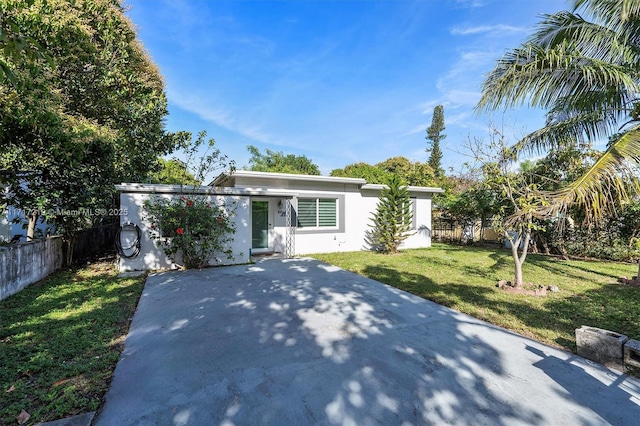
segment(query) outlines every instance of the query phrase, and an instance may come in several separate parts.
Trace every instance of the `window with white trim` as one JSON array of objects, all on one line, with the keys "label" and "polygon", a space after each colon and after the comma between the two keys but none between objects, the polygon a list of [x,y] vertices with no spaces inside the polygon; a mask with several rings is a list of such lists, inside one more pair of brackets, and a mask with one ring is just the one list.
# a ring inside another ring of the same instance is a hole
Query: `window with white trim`
[{"label": "window with white trim", "polygon": [[338,224],[337,215],[337,199],[333,198],[299,198],[298,203],[297,220],[299,228],[337,228]]}]

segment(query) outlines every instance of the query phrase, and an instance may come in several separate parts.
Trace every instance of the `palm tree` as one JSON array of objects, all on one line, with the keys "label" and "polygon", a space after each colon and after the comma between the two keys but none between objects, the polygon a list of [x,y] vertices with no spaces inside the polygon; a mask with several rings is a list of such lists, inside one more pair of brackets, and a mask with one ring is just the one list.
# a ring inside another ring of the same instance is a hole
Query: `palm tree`
[{"label": "palm tree", "polygon": [[573,144],[579,146],[609,139],[608,148],[583,175],[560,190],[547,194],[548,205],[539,214],[549,216],[564,215],[570,206],[578,206],[584,209],[587,218],[596,218],[615,211],[617,206],[640,193],[640,180],[637,172],[640,165],[640,0],[574,0],[573,10],[543,16],[534,34],[521,46],[506,53],[485,79],[478,109],[486,111],[526,104],[548,110],[546,126],[521,139],[514,148],[517,152],[541,151]]}]

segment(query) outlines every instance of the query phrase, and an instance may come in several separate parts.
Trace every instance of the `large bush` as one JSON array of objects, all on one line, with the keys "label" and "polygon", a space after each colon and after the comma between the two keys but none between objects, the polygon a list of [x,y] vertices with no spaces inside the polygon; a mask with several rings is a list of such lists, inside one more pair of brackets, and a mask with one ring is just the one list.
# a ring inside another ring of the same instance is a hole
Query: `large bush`
[{"label": "large bush", "polygon": [[211,202],[202,196],[188,195],[183,195],[173,199],[154,197],[146,201],[144,205],[151,228],[150,237],[163,249],[166,254],[174,263],[179,264],[188,269],[205,267],[213,263],[219,263],[223,260],[216,256],[224,256],[228,259],[233,259],[233,254],[230,246],[237,227],[232,219],[233,210],[232,206],[218,204]]}]

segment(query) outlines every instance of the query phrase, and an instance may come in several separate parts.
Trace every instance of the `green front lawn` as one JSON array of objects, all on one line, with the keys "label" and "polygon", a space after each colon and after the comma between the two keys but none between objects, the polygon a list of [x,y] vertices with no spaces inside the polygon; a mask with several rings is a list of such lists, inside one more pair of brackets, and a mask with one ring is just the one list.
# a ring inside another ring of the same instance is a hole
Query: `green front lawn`
[{"label": "green front lawn", "polygon": [[559,286],[560,292],[541,297],[508,293],[495,287],[499,279],[513,280],[513,262],[509,251],[436,244],[430,249],[406,250],[394,256],[362,251],[346,253],[318,254],[313,257],[390,285],[475,317],[512,330],[540,341],[576,352],[575,329],[583,325],[598,327],[625,334],[634,339],[640,339],[640,287],[633,287],[617,283],[617,278],[623,276],[630,277],[637,274],[638,265],[595,261],[565,261],[552,257],[529,255],[524,266],[524,280],[528,283]]},{"label": "green front lawn", "polygon": [[144,283],[144,277],[119,279],[112,263],[98,263],[79,269],[58,271],[45,279],[0,302],[0,424],[18,424],[16,418],[24,409],[32,417],[26,424],[53,420],[97,409],[107,390]]}]

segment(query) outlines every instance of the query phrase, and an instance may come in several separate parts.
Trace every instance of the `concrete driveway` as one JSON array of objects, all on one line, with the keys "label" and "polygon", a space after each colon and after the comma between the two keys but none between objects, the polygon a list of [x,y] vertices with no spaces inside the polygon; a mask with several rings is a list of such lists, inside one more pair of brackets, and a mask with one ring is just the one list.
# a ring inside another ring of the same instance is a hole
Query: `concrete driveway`
[{"label": "concrete driveway", "polygon": [[311,259],[271,260],[249,265],[156,274],[149,276],[102,411],[97,416],[96,425],[303,425],[310,424],[369,425],[416,425],[425,424],[498,425],[565,424],[569,425],[638,424],[640,417],[640,381],[598,366],[572,354],[560,351],[369,279]]}]

